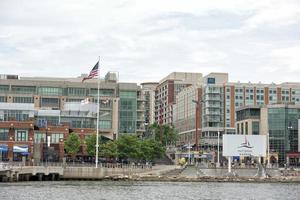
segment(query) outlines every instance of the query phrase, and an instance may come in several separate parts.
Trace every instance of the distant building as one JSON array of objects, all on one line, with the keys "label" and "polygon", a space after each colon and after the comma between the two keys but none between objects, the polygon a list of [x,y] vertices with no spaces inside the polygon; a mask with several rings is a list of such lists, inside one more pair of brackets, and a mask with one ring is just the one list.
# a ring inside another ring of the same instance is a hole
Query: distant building
[{"label": "distant building", "polygon": [[175,72],[174,72],[173,72],[161,80],[156,88],[155,93],[155,121],[161,124],[167,124],[172,125],[173,123],[173,105],[176,104],[176,98],[177,94],[183,90],[185,88],[194,85],[199,85],[202,81],[202,74],[200,73]]},{"label": "distant building", "polygon": [[[47,140],[50,135],[51,145],[59,144],[59,141],[67,138],[69,132],[77,132],[83,140],[95,132],[97,119],[97,79],[88,80],[82,83],[82,77],[74,78],[32,77],[21,77],[9,75],[0,75],[0,143],[4,149],[8,151],[9,159],[14,157],[9,153],[14,151],[14,146],[22,144],[29,156],[33,156],[33,148],[34,144],[40,142],[42,137],[44,144]],[[134,134],[143,135],[145,131],[144,102],[144,98],[140,87],[135,83],[118,83],[116,73],[108,73],[100,84],[100,102],[99,120],[100,134],[110,139],[115,139],[121,134]],[[56,152],[61,151],[58,147],[55,147]],[[57,131],[47,131],[49,128]],[[84,151],[84,145],[82,150]]]},{"label": "distant building", "polygon": [[[176,99],[176,104],[173,105],[173,124],[178,131],[180,136],[179,144],[182,146],[188,145],[188,143],[195,144],[195,119],[196,105],[193,100],[199,101],[201,116],[199,119],[199,148],[205,152],[216,151],[217,147],[218,131],[221,139],[223,134],[235,134],[237,130],[244,133],[251,131],[254,135],[258,132],[257,128],[259,119],[257,119],[256,113],[248,113],[246,109],[244,115],[250,115],[248,121],[248,129],[245,129],[245,124],[237,128],[235,123],[241,116],[235,114],[239,109],[248,106],[259,109],[262,106],[276,104],[291,104],[300,105],[300,83],[291,83],[273,84],[229,82],[227,73],[211,73],[203,77],[203,81],[199,85],[187,87],[177,94]],[[254,112],[252,108],[251,112]]]},{"label": "distant building", "polygon": [[300,105],[286,104],[275,104],[271,105],[267,105],[259,107],[257,106],[252,106],[241,108],[237,111],[237,116],[236,129],[237,134],[254,135],[260,134],[269,136],[270,152],[278,153],[278,162],[282,164],[284,163],[299,164],[300,152]]},{"label": "distant building", "polygon": [[155,122],[155,90],[158,85],[158,83],[156,82],[144,82],[146,83],[141,83],[142,90],[142,96],[143,96],[145,100],[144,104],[145,114],[145,125],[146,133],[149,133],[149,126]]}]

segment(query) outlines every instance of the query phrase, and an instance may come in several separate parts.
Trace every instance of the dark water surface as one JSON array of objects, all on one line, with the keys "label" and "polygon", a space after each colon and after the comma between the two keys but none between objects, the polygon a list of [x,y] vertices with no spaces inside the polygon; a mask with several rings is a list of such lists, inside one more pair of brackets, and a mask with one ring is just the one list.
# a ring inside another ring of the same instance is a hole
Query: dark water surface
[{"label": "dark water surface", "polygon": [[276,183],[216,183],[190,182],[130,182],[120,181],[116,182],[110,181],[62,181],[58,182],[29,182],[7,183],[0,183],[0,200],[39,200],[43,199],[50,200],[57,200],[61,199],[72,200],[83,200],[87,199],[100,200],[109,200],[120,199],[129,200],[136,199],[147,200],[168,199],[172,200],[211,199],[261,199],[265,200],[270,199],[286,200],[291,199],[300,200],[300,184]]}]

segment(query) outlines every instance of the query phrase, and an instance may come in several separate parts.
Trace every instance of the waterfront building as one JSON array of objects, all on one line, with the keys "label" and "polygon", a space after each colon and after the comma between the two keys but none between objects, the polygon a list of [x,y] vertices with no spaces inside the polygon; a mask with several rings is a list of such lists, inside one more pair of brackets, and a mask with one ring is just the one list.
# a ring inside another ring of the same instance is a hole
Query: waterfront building
[{"label": "waterfront building", "polygon": [[142,90],[141,91],[143,96],[145,100],[144,104],[145,116],[145,136],[148,137],[150,133],[149,126],[155,122],[155,90],[158,85],[158,82],[144,82],[146,83],[141,83]]},{"label": "waterfront building", "polygon": [[[222,134],[236,134],[236,123],[237,118],[236,111],[240,108],[246,106],[258,106],[286,103],[293,103],[296,105],[300,105],[300,83],[265,84],[259,83],[252,83],[228,82],[228,74],[224,73],[211,73],[203,78],[203,82],[198,86],[193,86],[186,88],[179,93],[176,98],[176,103],[173,107],[173,123],[179,134],[180,138],[178,144],[180,146],[186,146],[190,143],[195,149],[196,145],[195,120],[196,104],[192,100],[196,100],[198,103],[201,115],[198,120],[199,126],[198,144],[202,153],[212,152],[212,154],[216,154],[217,149],[218,137],[220,144],[220,150],[221,152],[222,140]],[[251,127],[246,131],[252,131],[257,134],[257,120],[254,115],[247,126]]]},{"label": "waterfront building", "polygon": [[268,136],[270,145],[269,152],[278,154],[278,162],[281,164],[287,163],[294,164],[299,164],[300,152],[300,105],[296,105],[293,103],[288,104],[278,104],[259,106],[250,106],[238,109],[237,114],[236,130],[237,134],[253,135],[257,135],[259,134]]},{"label": "waterfront building", "polygon": [[183,90],[185,88],[194,85],[200,84],[202,80],[202,74],[200,73],[175,72],[174,72],[173,72],[161,80],[157,86],[155,92],[155,121],[162,125],[165,124],[172,125],[173,123],[173,106],[176,102],[176,98],[177,94]]},{"label": "waterfront building", "polygon": [[[42,141],[46,144],[48,136],[50,136],[50,142],[58,156],[63,151],[54,145],[67,138],[69,132],[75,132],[80,136],[82,140],[95,132],[97,117],[97,79],[88,80],[82,83],[82,77],[74,78],[65,78],[23,77],[2,75],[0,81],[0,150],[8,151],[7,156],[10,160],[15,159],[10,152],[13,152],[14,146],[20,144],[24,150],[24,155],[27,154],[32,158],[34,157],[34,144]],[[144,110],[144,98],[142,94],[140,86],[135,83],[118,83],[116,73],[108,73],[100,82],[100,102],[99,120],[100,134],[110,139],[115,139],[122,134],[135,134],[142,135],[145,131],[144,123],[145,119]],[[49,129],[58,130],[55,132],[45,131]],[[81,154],[85,153],[83,144]]]}]

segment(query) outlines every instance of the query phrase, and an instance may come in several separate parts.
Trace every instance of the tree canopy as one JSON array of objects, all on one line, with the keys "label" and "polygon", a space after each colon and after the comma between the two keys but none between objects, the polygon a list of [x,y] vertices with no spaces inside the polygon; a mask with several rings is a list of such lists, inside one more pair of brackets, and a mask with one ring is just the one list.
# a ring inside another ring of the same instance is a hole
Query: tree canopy
[{"label": "tree canopy", "polygon": [[[176,142],[178,138],[178,134],[174,128],[172,126],[168,125],[162,125],[162,144],[165,145],[174,145]],[[155,122],[151,125],[150,126],[150,130],[153,132],[155,140],[158,141],[160,141],[160,129],[161,129],[159,124]]]},{"label": "tree canopy", "polygon": [[68,137],[64,143],[65,145],[66,152],[72,156],[72,157],[76,157],[75,156],[78,152],[80,150],[80,146],[81,144],[79,136],[75,133],[71,133]]},{"label": "tree canopy", "polygon": [[[126,134],[121,136],[115,141],[109,140],[111,141],[103,141],[99,142],[100,146],[99,147],[99,156],[106,158],[119,158],[120,160],[147,161],[152,161],[157,158],[161,158],[164,154],[165,150],[161,143],[153,139],[147,139],[141,140],[135,135]],[[86,139],[87,150],[90,156],[94,156],[95,152],[96,136],[94,135]]]}]

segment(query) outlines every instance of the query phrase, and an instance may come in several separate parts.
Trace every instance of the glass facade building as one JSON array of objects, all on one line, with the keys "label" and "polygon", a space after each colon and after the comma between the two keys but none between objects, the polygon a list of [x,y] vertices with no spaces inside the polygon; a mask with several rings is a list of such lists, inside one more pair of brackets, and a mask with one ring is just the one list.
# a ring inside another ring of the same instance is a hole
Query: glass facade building
[{"label": "glass facade building", "polygon": [[120,91],[120,116],[120,133],[135,133],[136,131],[137,110],[137,92],[135,91]]},{"label": "glass facade building", "polygon": [[[71,128],[96,128],[97,120],[97,112],[96,108],[98,91],[96,79],[89,80],[82,83],[82,78],[70,78],[66,79],[58,78],[36,78],[24,77],[26,78],[4,79],[0,79],[0,121],[6,121],[13,120],[20,121],[35,120],[37,125],[43,121],[47,121],[48,124],[57,125],[64,123],[68,123]],[[111,138],[115,137],[118,133],[140,133],[146,131],[144,126],[145,120],[143,100],[141,89],[136,83],[118,83],[116,78],[111,72],[109,76],[105,76],[105,79],[100,81],[100,86],[99,93],[100,97],[99,126],[101,133],[107,134]],[[30,105],[32,108],[29,112],[25,105]]]},{"label": "glass facade building", "polygon": [[270,151],[279,152],[279,163],[286,163],[286,154],[289,152],[298,152],[298,125],[299,127],[298,121],[300,118],[300,108],[294,108],[290,106],[283,106],[285,107],[272,108],[272,107],[268,109],[268,123],[269,129],[270,147]]}]

